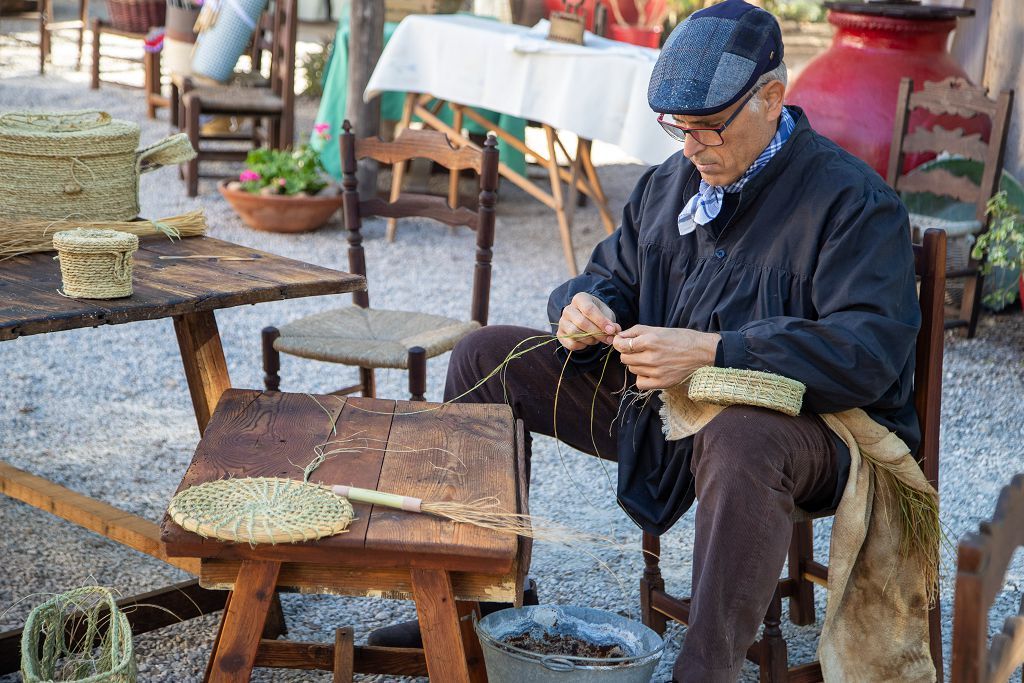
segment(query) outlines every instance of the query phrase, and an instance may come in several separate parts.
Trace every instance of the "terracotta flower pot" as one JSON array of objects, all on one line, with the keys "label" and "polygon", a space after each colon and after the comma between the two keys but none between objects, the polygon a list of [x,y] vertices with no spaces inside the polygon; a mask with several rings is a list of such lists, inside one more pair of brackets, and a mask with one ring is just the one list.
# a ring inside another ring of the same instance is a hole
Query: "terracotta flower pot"
[{"label": "terracotta flower pot", "polygon": [[310,231],[322,227],[342,205],[342,197],[335,194],[322,194],[314,196],[299,196],[277,195],[266,196],[227,188],[229,180],[223,180],[218,185],[219,191],[246,224],[256,230],[272,232],[291,233]]}]

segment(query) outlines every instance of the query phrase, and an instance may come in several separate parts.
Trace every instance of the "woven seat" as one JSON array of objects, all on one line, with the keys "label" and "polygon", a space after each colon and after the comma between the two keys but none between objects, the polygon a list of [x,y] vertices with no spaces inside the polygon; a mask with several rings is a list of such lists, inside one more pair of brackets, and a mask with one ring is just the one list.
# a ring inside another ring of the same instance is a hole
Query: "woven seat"
[{"label": "woven seat", "polygon": [[450,351],[462,337],[481,326],[475,321],[465,322],[437,315],[400,311],[373,309],[352,306],[309,316],[278,328],[282,335],[274,341],[274,350],[301,357],[362,367],[408,369],[409,350],[415,347],[423,347],[428,358]]},{"label": "woven seat", "polygon": [[203,113],[254,114],[264,115],[274,112],[283,112],[285,104],[284,100],[267,88],[234,86],[226,87],[202,87],[194,88],[187,93],[186,98],[199,98],[202,102]]},{"label": "woven seat", "polygon": [[[350,271],[366,277],[367,269],[361,234],[362,220],[368,216],[429,218],[450,226],[463,226],[476,233],[469,319],[464,321],[422,312],[410,312],[371,308],[368,292],[356,292],[353,297],[354,306],[325,311],[281,326],[263,328],[264,385],[268,391],[280,391],[280,357],[282,353],[305,358],[359,367],[360,383],[338,390],[335,394],[359,393],[369,397],[375,396],[375,368],[407,369],[411,400],[425,400],[427,359],[449,352],[461,338],[487,323],[498,176],[498,156],[495,136],[489,135],[482,150],[471,145],[455,148],[443,132],[402,129],[391,143],[371,136],[357,140],[346,120],[341,137],[341,157],[343,173],[343,215],[348,234]],[[457,179],[463,170],[473,170],[480,176],[477,210],[449,204],[444,197],[407,193],[389,203],[380,197],[360,201],[356,176],[357,160],[372,159],[380,163],[403,164],[412,159],[427,159],[448,169]],[[439,265],[428,257],[410,260],[409,268],[435,269]],[[448,283],[435,295],[449,301],[456,288]]]}]

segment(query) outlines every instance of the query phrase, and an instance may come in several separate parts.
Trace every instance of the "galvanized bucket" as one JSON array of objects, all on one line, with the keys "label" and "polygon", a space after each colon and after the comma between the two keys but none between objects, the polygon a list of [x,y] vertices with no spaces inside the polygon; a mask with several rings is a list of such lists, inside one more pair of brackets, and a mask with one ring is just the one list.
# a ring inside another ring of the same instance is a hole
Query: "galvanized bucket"
[{"label": "galvanized bucket", "polygon": [[[583,683],[613,681],[617,683],[648,683],[662,655],[664,643],[657,633],[640,623],[610,612],[590,608],[571,606],[543,605],[501,610],[486,616],[475,625],[482,646],[488,678],[491,683],[519,683],[526,681],[541,683]],[[535,639],[545,635],[573,637],[597,645],[619,645],[629,656],[612,658],[593,658],[532,652],[502,641],[510,637],[528,633]]]}]

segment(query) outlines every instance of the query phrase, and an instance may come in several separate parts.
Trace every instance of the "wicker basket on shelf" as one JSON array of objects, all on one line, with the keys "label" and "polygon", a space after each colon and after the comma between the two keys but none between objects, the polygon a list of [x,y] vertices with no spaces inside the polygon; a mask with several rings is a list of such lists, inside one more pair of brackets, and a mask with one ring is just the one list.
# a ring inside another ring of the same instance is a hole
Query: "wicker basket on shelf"
[{"label": "wicker basket on shelf", "polygon": [[462,0],[385,0],[385,21],[390,22],[399,22],[406,17],[413,14],[451,14],[459,11],[463,3]]},{"label": "wicker basket on shelf", "polygon": [[147,33],[150,28],[161,27],[165,26],[166,10],[166,0],[106,0],[110,24],[114,29],[135,33]]}]

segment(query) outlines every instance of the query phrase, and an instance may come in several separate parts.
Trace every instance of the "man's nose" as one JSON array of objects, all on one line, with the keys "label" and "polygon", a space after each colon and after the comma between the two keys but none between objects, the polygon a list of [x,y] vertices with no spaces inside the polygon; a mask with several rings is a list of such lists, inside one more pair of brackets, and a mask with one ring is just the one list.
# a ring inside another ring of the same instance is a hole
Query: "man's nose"
[{"label": "man's nose", "polygon": [[684,141],[683,151],[686,158],[691,158],[696,154],[704,150],[706,146],[697,141],[694,135],[690,134],[687,134]]}]

